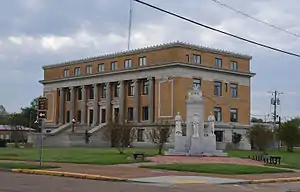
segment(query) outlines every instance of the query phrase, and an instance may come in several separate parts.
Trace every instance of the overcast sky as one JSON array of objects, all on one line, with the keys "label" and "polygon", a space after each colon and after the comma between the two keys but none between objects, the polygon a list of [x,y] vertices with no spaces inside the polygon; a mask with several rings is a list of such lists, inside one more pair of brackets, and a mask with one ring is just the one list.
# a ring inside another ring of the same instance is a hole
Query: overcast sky
[{"label": "overcast sky", "polygon": [[[0,85],[2,89],[0,97],[0,102],[11,112],[19,111],[20,107],[29,104],[32,99],[42,93],[42,86],[37,82],[44,77],[41,66],[59,62],[124,50],[127,46],[127,38],[129,7],[129,0],[12,0],[1,2],[0,11]],[[300,58],[294,57],[255,46],[194,25],[134,2],[132,37],[132,48],[141,47],[179,40],[201,45],[244,53],[252,55],[251,71],[258,74],[252,79],[252,114],[261,115],[270,113],[270,95],[267,91],[276,89],[284,93],[281,97],[281,103],[280,112],[282,116],[294,116],[299,115],[300,107],[300,83],[299,79],[300,65]],[[223,7],[210,0],[144,0],[147,2],[175,12],[208,25],[266,44],[300,54],[300,38],[288,34],[274,29]],[[267,22],[290,31],[300,34],[300,27],[299,17],[300,3],[296,0],[283,1],[279,0],[253,0],[249,1],[233,0],[226,0],[226,4]]]}]

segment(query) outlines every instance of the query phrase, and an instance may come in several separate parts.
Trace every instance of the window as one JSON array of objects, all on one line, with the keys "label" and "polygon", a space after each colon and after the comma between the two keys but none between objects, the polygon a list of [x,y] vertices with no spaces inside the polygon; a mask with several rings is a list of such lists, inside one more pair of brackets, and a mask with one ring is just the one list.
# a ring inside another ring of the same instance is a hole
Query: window
[{"label": "window", "polygon": [[146,80],[142,82],[142,94],[144,95],[148,95],[149,84],[150,83]]},{"label": "window", "polygon": [[238,97],[238,85],[236,84],[232,84],[234,83],[230,84],[230,87],[231,97],[236,98]]},{"label": "window", "polygon": [[129,60],[125,60],[124,63],[124,68],[126,68],[127,69],[132,67],[132,60],[128,59]]},{"label": "window", "polygon": [[100,64],[98,64],[98,72],[104,72],[104,64],[102,63]]},{"label": "window", "polygon": [[146,57],[140,57],[139,60],[139,66],[146,66]]},{"label": "window", "polygon": [[231,61],[230,64],[230,70],[235,71],[239,70],[238,69],[238,63],[235,61]]},{"label": "window", "polygon": [[66,111],[66,123],[69,123],[70,121],[70,111]]},{"label": "window", "polygon": [[223,142],[224,138],[224,131],[216,131],[214,132],[216,136],[216,142]]},{"label": "window", "polygon": [[133,96],[134,94],[134,83],[133,82],[129,82],[128,87],[128,96]]},{"label": "window", "polygon": [[137,132],[137,141],[140,142],[144,142],[144,129],[138,129]]},{"label": "window", "polygon": [[78,93],[77,97],[78,95],[78,100],[82,100],[82,88],[80,86],[77,90],[77,95]]},{"label": "window", "polygon": [[81,122],[81,110],[78,110],[77,113],[77,122]]},{"label": "window", "polygon": [[111,62],[111,70],[115,70],[119,67],[117,65],[119,64],[115,61],[113,62]]},{"label": "window", "polygon": [[66,92],[66,101],[70,101],[71,99],[71,93],[69,88]]},{"label": "window", "polygon": [[75,76],[79,76],[81,74],[81,70],[80,67],[76,67],[74,70],[74,72]]},{"label": "window", "polygon": [[148,106],[144,106],[143,108],[142,106],[142,121],[148,121],[149,119],[149,110]]},{"label": "window", "polygon": [[133,108],[131,107],[129,107],[127,113],[127,117],[128,115],[127,120],[129,121],[133,121]]},{"label": "window", "polygon": [[70,73],[69,74],[69,69],[64,69],[63,73],[64,77],[69,77]]},{"label": "window", "polygon": [[222,96],[222,82],[216,81],[214,83],[214,95],[217,96]]},{"label": "window", "polygon": [[86,74],[91,74],[92,72],[92,65],[87,65],[86,68]]},{"label": "window", "polygon": [[201,86],[201,79],[193,79],[193,87],[196,87],[200,88]]},{"label": "window", "polygon": [[120,89],[120,84],[115,84],[114,89],[114,97],[119,97]]},{"label": "window", "polygon": [[94,88],[92,85],[89,89],[89,99],[94,99]]},{"label": "window", "polygon": [[222,59],[220,58],[215,58],[215,67],[218,68],[222,68]]},{"label": "window", "polygon": [[193,63],[196,64],[201,64],[201,56],[199,55],[194,54],[193,57]]},{"label": "window", "polygon": [[216,122],[217,121],[222,121],[222,109],[219,107],[215,107],[214,110],[214,114]]},{"label": "window", "polygon": [[231,108],[230,111],[230,121],[233,122],[237,122],[238,120],[238,110],[235,108]]},{"label": "window", "polygon": [[186,58],[186,63],[189,63],[189,55],[187,53]]},{"label": "window", "polygon": [[101,88],[102,88],[101,93],[101,98],[106,98],[106,85],[102,85]]},{"label": "window", "polygon": [[102,107],[101,112],[101,123],[105,123],[106,121],[106,109],[103,109]]}]

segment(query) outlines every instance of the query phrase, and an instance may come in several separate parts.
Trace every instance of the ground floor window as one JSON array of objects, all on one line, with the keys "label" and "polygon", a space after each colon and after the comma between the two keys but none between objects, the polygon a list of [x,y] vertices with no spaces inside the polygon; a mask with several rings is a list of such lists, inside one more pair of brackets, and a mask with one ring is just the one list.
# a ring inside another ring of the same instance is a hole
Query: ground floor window
[{"label": "ground floor window", "polygon": [[224,131],[216,131],[214,132],[216,136],[216,141],[219,142],[223,142],[224,140]]},{"label": "ground floor window", "polygon": [[138,129],[137,132],[137,141],[140,142],[144,142],[144,129]]}]

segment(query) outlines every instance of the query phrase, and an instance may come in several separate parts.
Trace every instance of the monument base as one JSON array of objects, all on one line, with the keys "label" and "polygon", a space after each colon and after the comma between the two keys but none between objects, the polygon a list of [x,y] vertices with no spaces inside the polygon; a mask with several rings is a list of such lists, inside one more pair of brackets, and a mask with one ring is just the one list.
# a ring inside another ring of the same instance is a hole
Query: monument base
[{"label": "monument base", "polygon": [[164,155],[168,155],[183,156],[187,155],[186,137],[184,136],[175,136],[174,149],[170,149],[164,153],[166,154]]},{"label": "monument base", "polygon": [[201,139],[198,137],[191,137],[191,144],[189,154],[191,156],[202,156],[203,154],[203,145],[201,145]]}]

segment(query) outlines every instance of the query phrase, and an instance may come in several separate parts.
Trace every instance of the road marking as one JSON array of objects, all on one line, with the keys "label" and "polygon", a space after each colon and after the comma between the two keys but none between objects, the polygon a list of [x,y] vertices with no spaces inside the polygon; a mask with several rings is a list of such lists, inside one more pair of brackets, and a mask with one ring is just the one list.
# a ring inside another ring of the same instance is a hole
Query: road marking
[{"label": "road marking", "polygon": [[203,184],[208,182],[204,180],[175,180],[175,183],[188,184],[201,184],[202,183]]}]

